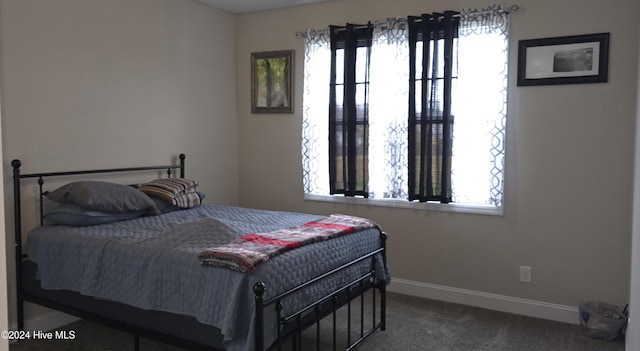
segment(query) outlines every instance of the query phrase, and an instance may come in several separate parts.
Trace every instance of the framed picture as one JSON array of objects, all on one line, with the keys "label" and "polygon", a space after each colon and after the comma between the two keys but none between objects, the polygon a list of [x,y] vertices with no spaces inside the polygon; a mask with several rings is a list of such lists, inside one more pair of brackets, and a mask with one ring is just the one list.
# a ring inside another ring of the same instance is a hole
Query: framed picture
[{"label": "framed picture", "polygon": [[608,82],[608,67],[609,33],[599,33],[597,34],[581,35],[525,40],[519,41],[518,50],[518,67],[517,86],[568,84],[597,83]]},{"label": "framed picture", "polygon": [[256,52],[251,54],[251,113],[289,113],[293,112],[292,88],[293,90],[292,71],[294,53],[293,49],[286,51]]}]

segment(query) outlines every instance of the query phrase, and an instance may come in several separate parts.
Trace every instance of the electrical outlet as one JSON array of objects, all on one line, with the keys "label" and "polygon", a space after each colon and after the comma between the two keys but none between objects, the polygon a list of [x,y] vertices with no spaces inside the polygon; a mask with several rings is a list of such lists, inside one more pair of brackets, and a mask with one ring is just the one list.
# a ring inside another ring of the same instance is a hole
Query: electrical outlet
[{"label": "electrical outlet", "polygon": [[527,283],[531,283],[532,281],[532,270],[530,266],[520,266],[520,282]]}]

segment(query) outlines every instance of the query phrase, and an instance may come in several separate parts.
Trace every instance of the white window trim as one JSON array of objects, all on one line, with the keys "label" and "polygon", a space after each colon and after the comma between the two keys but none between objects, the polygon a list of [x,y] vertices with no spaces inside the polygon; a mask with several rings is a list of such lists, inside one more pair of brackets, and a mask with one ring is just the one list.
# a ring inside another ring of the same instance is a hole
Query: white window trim
[{"label": "white window trim", "polygon": [[479,205],[452,203],[444,204],[432,202],[412,202],[400,199],[372,199],[356,197],[348,197],[337,195],[305,194],[304,201],[314,201],[336,203],[366,206],[376,206],[392,208],[402,208],[425,211],[432,211],[456,213],[475,214],[499,216],[503,216],[503,206]]}]

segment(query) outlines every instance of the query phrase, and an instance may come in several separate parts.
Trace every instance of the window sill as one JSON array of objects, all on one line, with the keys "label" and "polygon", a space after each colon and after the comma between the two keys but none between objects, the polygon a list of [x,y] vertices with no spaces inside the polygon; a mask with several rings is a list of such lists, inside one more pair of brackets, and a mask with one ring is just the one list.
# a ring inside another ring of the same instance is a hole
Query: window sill
[{"label": "window sill", "polygon": [[375,206],[395,208],[403,208],[417,210],[462,213],[503,216],[503,208],[501,207],[453,203],[447,204],[433,203],[429,202],[425,203],[412,202],[394,199],[372,199],[349,197],[327,195],[311,194],[305,194],[304,199],[310,201],[315,201],[370,206]]}]

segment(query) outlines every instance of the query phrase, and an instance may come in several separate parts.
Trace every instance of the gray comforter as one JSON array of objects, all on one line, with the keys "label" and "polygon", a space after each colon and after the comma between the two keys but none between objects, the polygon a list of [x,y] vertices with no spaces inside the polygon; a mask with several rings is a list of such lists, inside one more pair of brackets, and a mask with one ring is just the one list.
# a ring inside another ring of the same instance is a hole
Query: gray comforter
[{"label": "gray comforter", "polygon": [[[220,329],[225,339],[225,347],[230,351],[253,350],[253,325],[254,306],[253,285],[261,280],[267,287],[266,299],[342,263],[360,256],[379,247],[379,233],[376,228],[309,245],[281,254],[260,265],[250,274],[239,273],[227,269],[201,266],[198,255],[203,249],[225,244],[243,234],[257,232],[266,232],[298,225],[322,217],[314,215],[211,205],[203,205],[197,208],[109,224],[85,227],[51,226],[38,227],[28,234],[27,253],[30,259],[38,264],[42,287],[46,289],[65,289],[100,298],[118,301],[140,308],[164,311],[193,316],[202,323],[212,325]],[[324,282],[322,286],[298,295],[288,308],[292,310],[316,298],[330,285],[347,281],[346,275]],[[265,345],[276,339],[276,325],[268,325],[265,329]],[[386,279],[388,274],[378,259],[379,278]],[[362,272],[368,269],[370,263],[366,262],[355,270]]]}]

